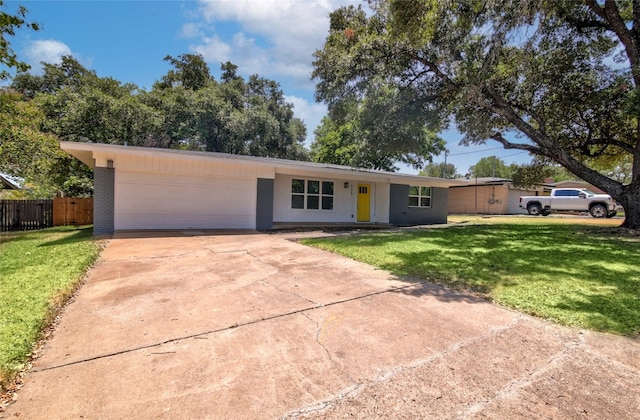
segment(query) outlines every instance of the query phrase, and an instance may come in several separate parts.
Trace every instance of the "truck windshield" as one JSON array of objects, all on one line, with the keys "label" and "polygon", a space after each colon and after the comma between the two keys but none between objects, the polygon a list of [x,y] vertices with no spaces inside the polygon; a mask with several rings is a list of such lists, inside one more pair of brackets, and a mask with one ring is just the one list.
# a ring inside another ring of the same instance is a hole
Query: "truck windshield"
[{"label": "truck windshield", "polygon": [[582,189],[581,191],[588,195],[596,195],[596,193],[591,191],[587,189]]}]

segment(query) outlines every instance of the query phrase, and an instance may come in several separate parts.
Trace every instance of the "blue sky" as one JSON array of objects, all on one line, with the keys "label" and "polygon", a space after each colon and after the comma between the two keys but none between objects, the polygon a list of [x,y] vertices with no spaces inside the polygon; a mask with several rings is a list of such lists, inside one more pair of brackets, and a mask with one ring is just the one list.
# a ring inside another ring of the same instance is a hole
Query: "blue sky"
[{"label": "blue sky", "polygon": [[[161,1],[145,0],[113,1],[66,0],[15,1],[9,0],[4,2],[6,11],[14,12],[20,4],[28,9],[27,19],[42,24],[40,32],[20,31],[10,41],[19,58],[30,63],[36,73],[42,61],[56,63],[62,55],[72,55],[86,67],[95,71],[101,77],[111,77],[124,83],[130,82],[147,89],[171,68],[163,59],[167,55],[176,56],[187,53],[201,53],[216,76],[220,63],[228,60],[239,66],[239,73],[246,77],[254,73],[278,81],[289,102],[293,103],[296,116],[304,120],[308,131],[308,144],[313,138],[313,132],[326,112],[326,107],[314,101],[314,82],[310,80],[312,55],[315,50],[321,48],[328,31],[330,12],[343,5],[359,3],[354,0],[167,0]],[[458,145],[461,135],[453,130],[442,134],[450,153],[447,159],[463,174],[482,157],[496,155],[508,163],[526,163],[531,159],[527,153],[502,149],[497,143],[490,141],[485,145],[467,147]],[[417,173],[415,169],[402,167],[400,172]],[[443,162],[444,156],[435,156],[434,162]]]}]

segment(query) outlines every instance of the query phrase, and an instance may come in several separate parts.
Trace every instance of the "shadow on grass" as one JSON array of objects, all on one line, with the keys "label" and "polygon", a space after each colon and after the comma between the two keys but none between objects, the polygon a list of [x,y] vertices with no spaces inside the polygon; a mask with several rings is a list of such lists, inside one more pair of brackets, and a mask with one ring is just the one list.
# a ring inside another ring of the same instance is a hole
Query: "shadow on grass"
[{"label": "shadow on grass", "polygon": [[72,234],[64,236],[64,237],[47,241],[38,246],[49,246],[64,245],[79,242],[83,242],[89,240],[93,238],[93,226],[83,226],[79,227],[68,228],[59,232],[64,233],[73,232]]},{"label": "shadow on grass", "polygon": [[[77,242],[84,241],[92,237],[93,229],[91,224],[86,226],[72,226],[56,227],[37,230],[3,232],[0,236],[0,244],[4,243],[26,241],[36,241],[43,240],[44,242],[37,246],[51,246],[61,244],[67,244]],[[48,240],[46,238],[58,234],[67,234],[66,237]],[[71,231],[72,234],[68,235]]]},{"label": "shadow on grass", "polygon": [[395,274],[420,278],[463,290],[468,289],[482,293],[505,305],[570,325],[578,325],[602,331],[611,331],[627,335],[637,334],[640,330],[640,241],[603,234],[597,229],[571,225],[500,225],[457,226],[444,229],[432,229],[331,239],[337,243],[328,247],[348,256],[385,269]]}]

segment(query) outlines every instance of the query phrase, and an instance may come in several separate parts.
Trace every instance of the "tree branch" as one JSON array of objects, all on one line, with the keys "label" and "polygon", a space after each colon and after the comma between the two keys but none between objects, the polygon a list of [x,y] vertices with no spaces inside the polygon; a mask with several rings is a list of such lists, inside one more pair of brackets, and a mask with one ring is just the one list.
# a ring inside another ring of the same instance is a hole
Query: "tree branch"
[{"label": "tree branch", "polygon": [[[638,43],[633,31],[628,29],[624,20],[621,16],[615,0],[605,0],[604,6],[600,6],[596,0],[585,0],[586,6],[594,13],[605,21],[607,29],[615,33],[624,47],[631,64],[633,71],[633,76],[636,86],[640,86],[640,74],[636,71],[640,63],[640,54],[638,50]],[[634,19],[636,8],[634,4]]]},{"label": "tree branch", "polygon": [[491,99],[495,103],[490,103],[481,99],[475,101],[479,106],[503,117],[512,124],[521,132],[531,139],[535,143],[540,146],[540,151],[544,156],[552,157],[546,153],[542,153],[545,150],[549,150],[549,153],[558,152],[558,146],[550,139],[523,120],[519,115],[515,113],[513,109],[504,98],[500,95],[490,86],[484,86],[485,96]]},{"label": "tree branch", "polygon": [[504,149],[513,149],[522,150],[538,155],[545,155],[542,149],[533,145],[524,144],[520,143],[513,143],[509,141],[503,136],[501,132],[494,132],[489,138],[498,142],[503,145]]}]

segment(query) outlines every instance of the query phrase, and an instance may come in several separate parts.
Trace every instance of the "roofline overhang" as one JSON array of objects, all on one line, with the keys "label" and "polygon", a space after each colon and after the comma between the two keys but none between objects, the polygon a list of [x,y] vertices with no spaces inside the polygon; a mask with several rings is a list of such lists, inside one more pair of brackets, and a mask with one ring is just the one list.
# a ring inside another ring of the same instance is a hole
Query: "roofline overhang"
[{"label": "roofline overhang", "polygon": [[377,179],[391,183],[395,180],[404,184],[410,184],[410,182],[429,183],[436,187],[448,188],[450,186],[465,185],[466,182],[456,180],[390,172],[338,165],[271,158],[229,154],[224,153],[129,146],[95,143],[88,143],[61,141],[59,146],[65,151],[84,163],[91,168],[95,168],[95,154],[101,155],[106,160],[117,161],[117,155],[146,156],[154,156],[168,158],[176,158],[190,160],[203,160],[232,161],[243,165],[268,167],[272,168],[275,174],[286,174],[290,171],[314,171],[341,178],[356,179],[361,176]]}]

